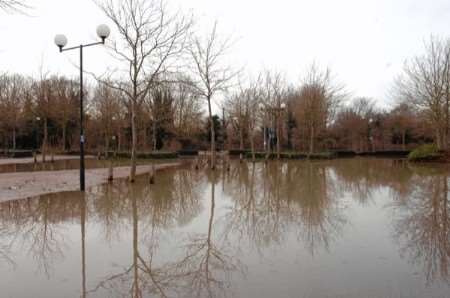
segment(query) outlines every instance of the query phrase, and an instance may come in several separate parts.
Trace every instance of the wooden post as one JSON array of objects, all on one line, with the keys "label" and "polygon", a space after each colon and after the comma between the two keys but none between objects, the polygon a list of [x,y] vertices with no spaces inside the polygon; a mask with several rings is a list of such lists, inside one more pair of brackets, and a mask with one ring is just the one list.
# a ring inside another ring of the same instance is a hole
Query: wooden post
[{"label": "wooden post", "polygon": [[155,169],[154,162],[152,162],[151,170],[149,176],[149,182],[150,184],[154,184],[155,182]]},{"label": "wooden post", "polygon": [[199,157],[197,156],[195,160],[195,170],[199,170]]},{"label": "wooden post", "polygon": [[113,181],[113,158],[110,158],[109,168],[108,175],[108,181],[111,182]]},{"label": "wooden post", "polygon": [[54,152],[52,148],[51,153],[51,161],[53,164],[54,160]]}]

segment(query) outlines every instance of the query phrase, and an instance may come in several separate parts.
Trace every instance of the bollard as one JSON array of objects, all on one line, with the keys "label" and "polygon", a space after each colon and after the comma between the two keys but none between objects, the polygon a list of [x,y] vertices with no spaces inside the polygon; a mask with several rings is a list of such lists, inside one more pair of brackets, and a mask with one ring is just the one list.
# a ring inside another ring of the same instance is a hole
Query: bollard
[{"label": "bollard", "polygon": [[54,160],[54,153],[52,149],[51,154],[51,161],[53,164]]},{"label": "bollard", "polygon": [[113,181],[113,159],[110,159],[109,167],[108,176],[108,181],[111,182]]},{"label": "bollard", "polygon": [[34,162],[36,165],[37,161],[37,155],[35,151],[33,151],[33,156]]},{"label": "bollard", "polygon": [[195,163],[195,170],[199,170],[199,164],[198,166],[199,160],[198,156],[197,158],[196,156]]},{"label": "bollard", "polygon": [[154,164],[152,164],[151,169],[149,176],[149,184],[154,184],[155,182],[155,171]]}]

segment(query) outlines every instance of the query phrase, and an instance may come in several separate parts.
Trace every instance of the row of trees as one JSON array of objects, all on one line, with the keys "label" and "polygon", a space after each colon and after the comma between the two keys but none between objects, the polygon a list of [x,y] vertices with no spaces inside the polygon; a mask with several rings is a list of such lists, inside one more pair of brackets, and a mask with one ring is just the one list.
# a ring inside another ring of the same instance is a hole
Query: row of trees
[{"label": "row of trees", "polygon": [[[280,73],[265,72],[247,87],[240,86],[239,92],[228,97],[224,102],[222,120],[213,114],[214,140],[220,141],[221,147],[226,149],[251,148],[255,150],[263,150],[264,128],[277,126],[281,149],[297,150],[314,152],[319,150],[344,149],[359,151],[368,151],[374,149],[405,149],[407,144],[427,141],[432,133],[421,119],[425,116],[406,103],[400,103],[390,111],[377,110],[374,99],[358,98],[346,105],[340,105],[345,95],[341,88],[333,85],[327,86],[328,91],[322,92],[321,86],[326,85],[330,75],[328,71],[318,73],[317,67],[313,67],[308,77],[310,81],[297,88],[283,85]],[[2,74],[0,78],[0,130],[2,147],[13,148],[44,148],[50,147],[65,151],[77,148],[79,121],[78,117],[79,87],[78,81],[59,76],[43,77],[39,81],[16,74]],[[154,86],[144,99],[136,104],[135,118],[136,148],[140,150],[169,150],[203,148],[211,138],[210,130],[211,124],[204,116],[201,96],[191,84],[187,84],[188,76]],[[92,150],[130,150],[132,145],[131,107],[122,92],[103,84],[97,84],[87,88],[87,146]],[[285,102],[284,109],[277,109]]]},{"label": "row of trees", "polygon": [[[215,24],[209,33],[203,36],[196,33],[193,17],[180,12],[171,10],[164,1],[150,0],[98,0],[97,5],[115,27],[116,35],[107,46],[117,62],[102,75],[91,74],[96,83],[85,91],[89,99],[88,116],[86,120],[88,147],[97,150],[110,149],[112,145],[119,150],[130,150],[132,163],[131,180],[134,180],[137,150],[193,148],[202,148],[210,141],[212,169],[215,165],[216,142],[221,142],[222,147],[261,150],[276,147],[278,153],[285,149],[311,152],[334,149],[350,149],[360,151],[399,148],[405,149],[407,145],[434,140],[441,149],[447,147],[450,124],[449,109],[450,48],[448,40],[431,38],[425,55],[416,57],[407,63],[403,73],[396,81],[393,93],[398,103],[390,112],[376,109],[374,99],[360,98],[352,100],[342,84],[338,83],[329,69],[322,69],[313,63],[299,84],[289,84],[281,73],[265,71],[254,79],[242,80],[241,71],[236,71],[227,65],[225,56],[231,44],[230,38],[221,38]],[[2,146],[11,148],[41,146],[44,155],[49,144],[67,150],[77,143],[76,128],[79,124],[76,115],[78,83],[66,77],[41,75],[38,80],[5,73],[1,78],[0,98]],[[222,117],[214,115],[214,104],[219,103],[218,94],[224,95]],[[207,117],[203,117],[203,105],[207,106]]]}]

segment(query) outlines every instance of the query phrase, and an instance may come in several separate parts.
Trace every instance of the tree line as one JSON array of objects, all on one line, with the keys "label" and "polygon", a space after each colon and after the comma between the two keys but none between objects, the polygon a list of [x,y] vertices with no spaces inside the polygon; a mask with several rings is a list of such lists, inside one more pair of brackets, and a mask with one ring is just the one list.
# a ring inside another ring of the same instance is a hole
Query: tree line
[{"label": "tree line", "polygon": [[[407,61],[402,72],[395,81],[391,93],[397,103],[390,109],[377,108],[375,99],[363,97],[354,98],[336,78],[331,70],[312,64],[298,83],[287,82],[283,73],[266,70],[252,78],[243,79],[243,71],[230,66],[226,57],[233,44],[231,39],[220,34],[216,22],[207,34],[200,34],[192,16],[170,8],[166,2],[153,0],[99,1],[95,2],[115,28],[116,36],[106,45],[117,63],[101,75],[91,74],[95,81],[84,92],[88,99],[86,123],[86,145],[89,150],[130,150],[134,169],[137,151],[151,150],[210,149],[214,168],[216,149],[249,149],[253,152],[273,150],[279,153],[283,150],[310,152],[335,150],[373,151],[411,148],[421,143],[434,142],[442,149],[447,148],[450,123],[449,111],[450,89],[450,40],[433,37],[426,43],[425,53]],[[66,151],[77,148],[79,80],[59,75],[41,74],[40,78],[30,78],[17,74],[4,73],[0,77],[0,146],[6,148],[40,148],[45,153],[50,148]]]}]

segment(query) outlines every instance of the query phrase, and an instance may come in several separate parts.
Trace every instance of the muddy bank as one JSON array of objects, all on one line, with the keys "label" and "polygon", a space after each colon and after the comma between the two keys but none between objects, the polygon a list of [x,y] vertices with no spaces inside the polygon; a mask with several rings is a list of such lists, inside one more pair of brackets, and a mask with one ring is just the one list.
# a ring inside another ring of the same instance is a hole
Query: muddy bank
[{"label": "muddy bank", "polygon": [[[79,188],[79,170],[69,170],[65,171],[50,171],[36,172],[10,173],[0,174],[0,202],[37,196],[52,193],[67,191],[77,191]],[[99,169],[94,169],[86,170],[86,188],[102,184],[107,183],[108,173],[108,168],[103,168]],[[120,167],[114,168],[114,179],[128,178],[130,170],[129,166]],[[151,165],[137,166],[137,176],[151,172]],[[180,165],[180,163],[175,162],[154,165],[156,170]]]}]

